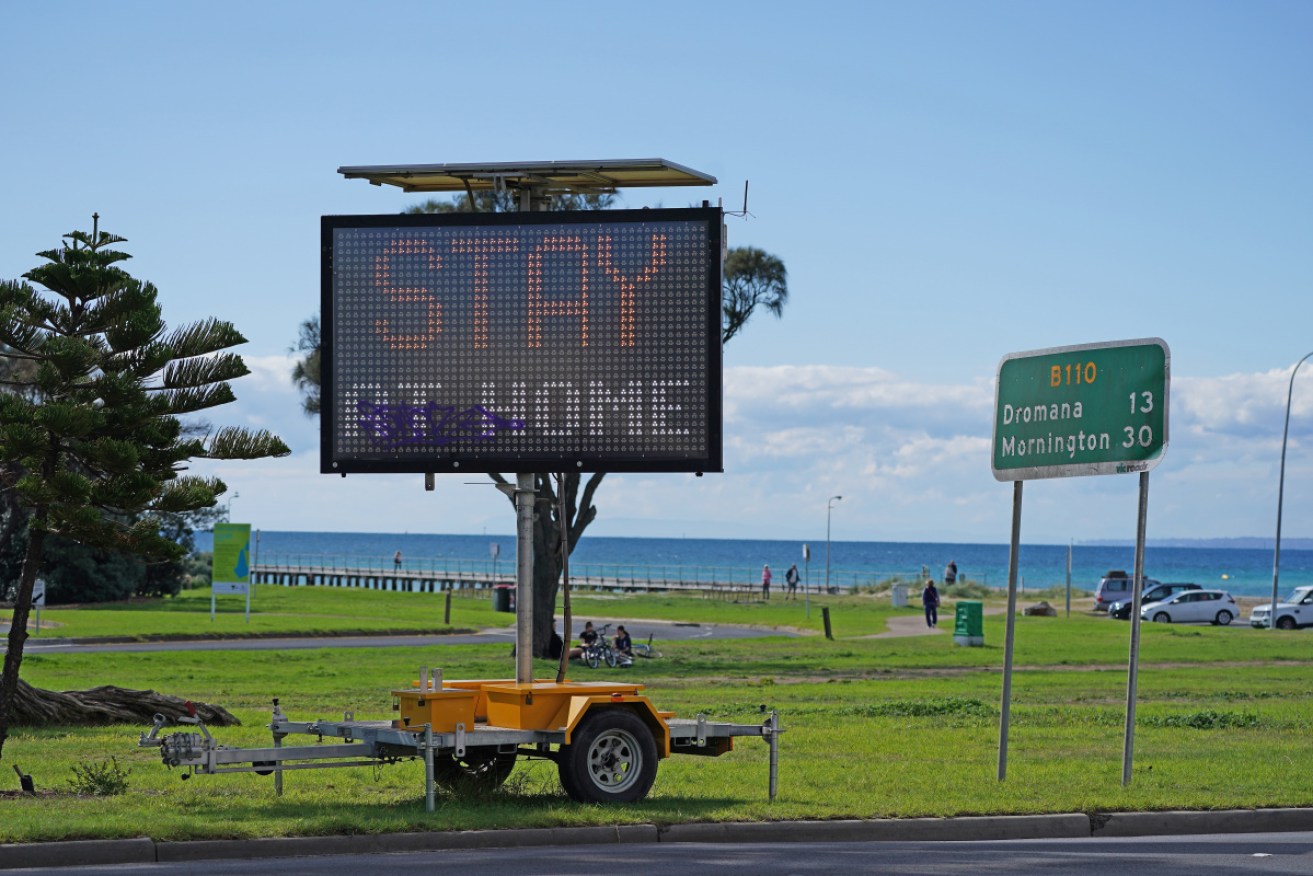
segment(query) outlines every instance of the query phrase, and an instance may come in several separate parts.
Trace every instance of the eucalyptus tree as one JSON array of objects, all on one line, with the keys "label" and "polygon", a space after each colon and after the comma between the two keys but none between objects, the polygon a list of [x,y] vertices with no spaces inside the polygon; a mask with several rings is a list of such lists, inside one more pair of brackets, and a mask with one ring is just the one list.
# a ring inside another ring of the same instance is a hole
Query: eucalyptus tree
[{"label": "eucalyptus tree", "polygon": [[320,368],[322,344],[320,318],[318,313],[302,322],[299,328],[298,343],[291,351],[304,354],[295,364],[292,374],[292,381],[302,395],[302,408],[306,415],[311,416],[320,414],[320,395],[321,383]]},{"label": "eucalyptus tree", "polygon": [[0,282],[0,357],[32,369],[35,397],[0,392],[0,461],[14,475],[11,488],[29,516],[29,534],[17,590],[0,683],[0,751],[2,755],[19,678],[34,583],[41,570],[46,538],[59,535],[87,545],[130,553],[148,560],[177,560],[185,550],[162,531],[162,516],[212,507],[227,487],[218,479],[183,474],[190,459],[250,459],[289,454],[286,444],[268,432],[224,426],[202,435],[188,435],[179,418],[235,400],[228,382],[249,372],[239,355],[227,351],[246,340],[231,323],[211,318],[170,330],[163,320],[156,287],[134,278],[119,265],[130,256],[114,247],[125,239],[99,230],[97,216],[91,232],[69,232],[59,248],[39,253],[44,262],[24,275],[24,281]]},{"label": "eucalyptus tree", "polygon": [[783,260],[755,247],[739,247],[728,250],[725,260],[722,293],[722,342],[727,342],[743,328],[759,307],[779,318],[788,300],[787,273]]}]

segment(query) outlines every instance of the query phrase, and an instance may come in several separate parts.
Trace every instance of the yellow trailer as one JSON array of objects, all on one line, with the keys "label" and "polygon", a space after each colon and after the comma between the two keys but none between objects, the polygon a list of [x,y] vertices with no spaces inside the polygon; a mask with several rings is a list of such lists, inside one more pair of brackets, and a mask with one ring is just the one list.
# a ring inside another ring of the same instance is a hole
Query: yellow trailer
[{"label": "yellow trailer", "polygon": [[[682,720],[653,706],[639,683],[488,680],[441,681],[425,672],[409,688],[392,691],[394,720],[358,720],[348,711],[340,721],[299,722],[288,719],[275,699],[270,724],[274,745],[264,748],[233,748],[220,745],[197,718],[182,719],[196,729],[160,735],[167,719],[157,715],[154,727],[138,741],[142,747],[158,747],[164,764],[185,770],[183,776],[244,771],[274,776],[276,793],[282,794],[283,774],[295,770],[378,765],[422,757],[425,763],[426,807],[433,811],[435,785],[457,792],[493,790],[505,781],[519,758],[555,761],[562,788],[576,801],[598,803],[634,802],[645,798],[655,782],[659,761],[673,754],[716,756],[732,751],[735,737],[760,737],[769,744],[769,796],[775,798],[778,770],[779,715],[772,711],[759,725],[711,721],[704,715]],[[284,741],[297,734],[316,736],[316,744],[288,746]]]}]

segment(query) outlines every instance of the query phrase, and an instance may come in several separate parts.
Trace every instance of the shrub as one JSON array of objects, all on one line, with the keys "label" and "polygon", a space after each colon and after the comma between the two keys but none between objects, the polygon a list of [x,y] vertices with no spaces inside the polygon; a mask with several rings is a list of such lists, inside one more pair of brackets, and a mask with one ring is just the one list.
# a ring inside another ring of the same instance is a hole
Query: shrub
[{"label": "shrub", "polygon": [[80,796],[114,796],[126,792],[128,785],[127,779],[131,771],[120,766],[112,755],[107,761],[76,763],[72,768],[75,777],[69,782],[69,790]]}]

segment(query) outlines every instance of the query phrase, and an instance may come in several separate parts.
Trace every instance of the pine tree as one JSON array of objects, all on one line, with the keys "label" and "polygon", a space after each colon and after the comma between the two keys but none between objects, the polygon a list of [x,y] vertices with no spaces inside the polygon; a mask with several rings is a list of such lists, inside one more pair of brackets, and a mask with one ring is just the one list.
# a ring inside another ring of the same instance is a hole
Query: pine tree
[{"label": "pine tree", "polygon": [[134,279],[118,265],[130,257],[112,247],[125,239],[98,230],[98,216],[91,232],[69,232],[60,248],[37,254],[46,261],[23,276],[28,282],[0,282],[0,355],[35,367],[35,396],[0,393],[0,464],[17,475],[10,488],[30,514],[28,543],[18,587],[0,684],[0,751],[2,755],[19,678],[34,583],[39,574],[46,536],[60,535],[94,547],[122,550],[149,560],[179,559],[184,549],[162,533],[160,515],[212,507],[226,488],[220,479],[181,475],[192,458],[245,459],[287,455],[290,451],[280,439],[266,432],[224,427],[199,437],[185,433],[179,417],[235,400],[227,381],[249,373],[240,356],[226,351],[246,340],[230,323],[212,318],[169,331],[164,322],[154,285]]}]

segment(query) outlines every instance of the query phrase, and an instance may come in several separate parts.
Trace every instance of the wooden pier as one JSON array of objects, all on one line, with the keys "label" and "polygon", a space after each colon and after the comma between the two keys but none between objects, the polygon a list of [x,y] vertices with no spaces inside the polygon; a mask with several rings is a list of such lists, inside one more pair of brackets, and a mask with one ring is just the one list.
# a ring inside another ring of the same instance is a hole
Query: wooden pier
[{"label": "wooden pier", "polygon": [[[437,569],[387,568],[378,564],[355,566],[285,562],[257,563],[251,568],[252,582],[285,586],[355,588],[380,591],[423,593],[489,590],[497,586],[515,586],[514,564],[505,564],[508,568],[503,572],[475,569]],[[587,572],[570,576],[570,584],[573,589],[631,593],[684,592],[711,598],[733,598],[758,595],[760,584],[741,580],[696,580],[652,575],[632,576]]]}]

